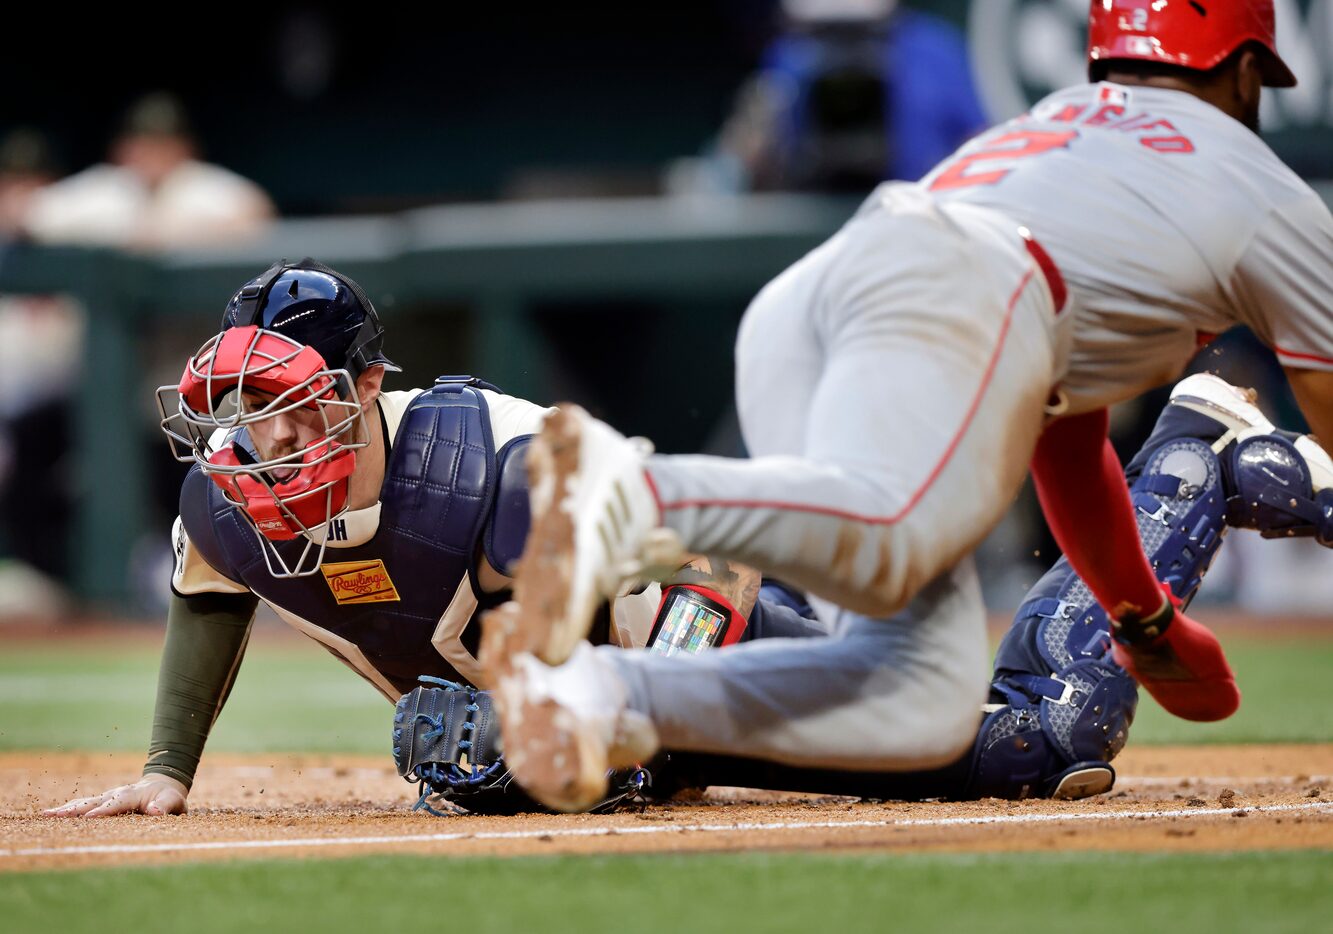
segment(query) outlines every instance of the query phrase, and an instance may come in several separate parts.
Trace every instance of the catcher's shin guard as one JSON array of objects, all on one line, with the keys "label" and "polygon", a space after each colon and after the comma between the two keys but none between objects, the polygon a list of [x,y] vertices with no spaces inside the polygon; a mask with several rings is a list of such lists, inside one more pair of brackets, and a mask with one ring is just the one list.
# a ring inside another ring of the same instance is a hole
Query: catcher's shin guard
[{"label": "catcher's shin guard", "polygon": [[[1085,584],[1062,557],[1029,593],[998,650],[991,699],[974,747],[966,797],[1048,797],[1079,798],[1109,790],[1115,778],[1110,762],[1125,744],[1139,698],[1134,680],[1112,659],[1109,620]],[[1224,461],[1234,445],[1227,424],[1174,403],[1163,412],[1153,433],[1127,470],[1141,540],[1157,575],[1186,604],[1194,596],[1223,539],[1227,510]]]}]

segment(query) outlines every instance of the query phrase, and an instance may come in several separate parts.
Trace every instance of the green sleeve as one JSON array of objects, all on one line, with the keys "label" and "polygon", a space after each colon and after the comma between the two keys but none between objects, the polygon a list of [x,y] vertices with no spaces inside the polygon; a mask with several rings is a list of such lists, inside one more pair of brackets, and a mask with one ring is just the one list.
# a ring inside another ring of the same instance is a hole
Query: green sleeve
[{"label": "green sleeve", "polygon": [[159,674],[150,746],[144,772],[168,775],[190,786],[212,725],[227,699],[245,650],[258,601],[255,596],[248,594],[172,595],[169,607],[166,639]]}]

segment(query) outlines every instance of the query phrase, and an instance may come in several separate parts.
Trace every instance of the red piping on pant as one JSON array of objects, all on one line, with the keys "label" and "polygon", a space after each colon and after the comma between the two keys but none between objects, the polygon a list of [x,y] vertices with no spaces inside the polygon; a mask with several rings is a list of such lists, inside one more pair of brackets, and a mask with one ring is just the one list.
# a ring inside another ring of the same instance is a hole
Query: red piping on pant
[{"label": "red piping on pant", "polygon": [[980,385],[964,417],[962,424],[951,440],[943,455],[921,486],[898,512],[886,517],[865,515],[808,504],[755,500],[681,500],[665,503],[661,501],[656,485],[649,475],[649,484],[661,512],[690,508],[728,508],[769,509],[812,513],[876,525],[892,525],[900,521],[916,506],[946,467],[974,418],[993,376],[1012,321],[1013,312],[1022,293],[1038,270],[1034,267],[1028,270],[1008,300],[1005,316],[995,348]]}]

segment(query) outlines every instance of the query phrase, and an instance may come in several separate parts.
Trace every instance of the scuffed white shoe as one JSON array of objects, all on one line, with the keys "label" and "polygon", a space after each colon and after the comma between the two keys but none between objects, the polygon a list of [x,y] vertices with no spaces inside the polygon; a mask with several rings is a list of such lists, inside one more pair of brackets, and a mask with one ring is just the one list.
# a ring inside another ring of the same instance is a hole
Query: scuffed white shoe
[{"label": "scuffed white shoe", "polygon": [[1171,390],[1170,403],[1201,413],[1226,426],[1230,431],[1218,440],[1216,449],[1220,450],[1233,440],[1241,440],[1252,435],[1273,432],[1275,425],[1255,406],[1251,392],[1232,385],[1216,375],[1204,372],[1186,377]]},{"label": "scuffed white shoe", "polygon": [[586,642],[580,642],[564,665],[548,666],[526,652],[513,658],[495,688],[506,762],[522,788],[535,799],[553,809],[565,812],[587,811],[607,798],[609,771],[646,762],[659,747],[657,732],[648,717],[626,707],[627,689],[611,665]]},{"label": "scuffed white shoe", "polygon": [[[1172,390],[1170,403],[1201,413],[1226,426],[1229,430],[1212,445],[1218,454],[1233,441],[1241,441],[1257,435],[1274,433],[1275,425],[1255,406],[1253,391],[1239,388],[1212,374],[1201,373],[1191,375],[1178,383]],[[1319,443],[1304,434],[1292,443],[1305,460],[1315,492],[1333,487],[1333,461]]]},{"label": "scuffed white shoe", "polygon": [[488,616],[480,659],[494,681],[512,658],[526,652],[553,666],[564,662],[588,632],[598,605],[631,578],[669,576],[685,559],[678,534],[661,526],[658,506],[644,469],[653,446],[644,438],[627,438],[575,405],[563,405],[547,417],[528,454],[531,524],[524,552],[518,564],[513,592],[519,611]]}]

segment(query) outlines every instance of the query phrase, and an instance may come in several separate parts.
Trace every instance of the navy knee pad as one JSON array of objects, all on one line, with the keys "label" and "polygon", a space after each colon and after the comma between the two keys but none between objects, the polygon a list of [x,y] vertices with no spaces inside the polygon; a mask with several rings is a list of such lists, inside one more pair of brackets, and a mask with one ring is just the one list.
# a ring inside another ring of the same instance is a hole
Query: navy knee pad
[{"label": "navy knee pad", "polygon": [[1281,432],[1250,437],[1235,445],[1227,462],[1230,471],[1227,519],[1230,525],[1259,530],[1264,537],[1315,537],[1320,544],[1333,547],[1333,488],[1314,492],[1310,468],[1291,437]]}]

